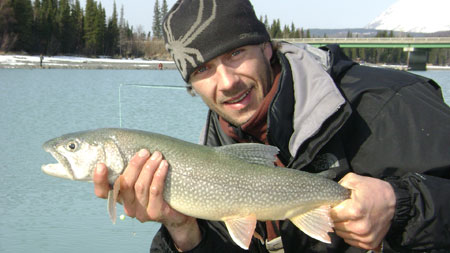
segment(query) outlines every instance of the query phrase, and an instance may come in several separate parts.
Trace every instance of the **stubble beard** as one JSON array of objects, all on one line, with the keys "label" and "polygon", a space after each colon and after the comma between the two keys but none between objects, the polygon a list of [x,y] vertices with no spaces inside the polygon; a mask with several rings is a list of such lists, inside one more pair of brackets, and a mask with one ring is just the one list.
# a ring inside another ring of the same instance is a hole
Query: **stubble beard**
[{"label": "stubble beard", "polygon": [[[263,93],[263,99],[264,99],[270,90],[273,84],[273,73],[271,65],[269,60],[265,57],[264,56],[264,52],[262,47],[261,49],[264,66],[264,71],[265,75],[260,75],[265,77],[261,80],[262,91]],[[262,100],[259,106],[258,104],[258,107],[252,115],[248,116],[248,118],[243,122],[239,122],[235,119],[232,118],[224,113],[218,113],[221,117],[234,126],[239,127],[245,124],[246,123],[253,117],[254,113],[258,111],[262,103]],[[249,108],[244,108],[243,110],[238,113],[241,115],[247,113],[251,109]],[[253,84],[251,87],[255,88],[257,84]]]}]

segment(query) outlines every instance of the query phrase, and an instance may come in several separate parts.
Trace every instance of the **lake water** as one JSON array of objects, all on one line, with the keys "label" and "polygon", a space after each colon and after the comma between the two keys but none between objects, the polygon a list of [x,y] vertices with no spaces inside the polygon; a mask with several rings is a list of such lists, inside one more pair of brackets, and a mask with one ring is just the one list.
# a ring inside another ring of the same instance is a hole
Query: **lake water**
[{"label": "lake water", "polygon": [[[183,82],[176,71],[104,70],[82,70],[0,69],[0,219],[0,252],[66,252],[148,252],[151,241],[159,226],[155,223],[142,223],[128,217],[112,225],[106,211],[106,200],[96,198],[93,193],[93,185],[85,182],[76,182],[47,176],[41,172],[40,166],[45,163],[53,163],[54,159],[40,148],[43,142],[64,133],[103,127],[115,127],[136,128],[165,134],[193,142],[197,141],[206,116],[206,108],[198,97],[193,98],[186,93]],[[450,103],[450,71],[436,71],[416,72],[434,79],[441,84],[446,102]],[[141,87],[139,85],[160,85],[181,86],[178,88]],[[122,208],[118,205],[118,215],[123,214]]]}]

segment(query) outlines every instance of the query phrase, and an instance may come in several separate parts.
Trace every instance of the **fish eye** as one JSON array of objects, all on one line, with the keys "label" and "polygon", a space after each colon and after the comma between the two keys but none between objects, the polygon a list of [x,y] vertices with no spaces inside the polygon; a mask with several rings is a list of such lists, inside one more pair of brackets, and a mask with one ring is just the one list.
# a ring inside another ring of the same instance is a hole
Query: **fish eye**
[{"label": "fish eye", "polygon": [[75,141],[71,141],[66,145],[66,149],[70,151],[74,151],[76,150],[78,146],[76,142]]}]

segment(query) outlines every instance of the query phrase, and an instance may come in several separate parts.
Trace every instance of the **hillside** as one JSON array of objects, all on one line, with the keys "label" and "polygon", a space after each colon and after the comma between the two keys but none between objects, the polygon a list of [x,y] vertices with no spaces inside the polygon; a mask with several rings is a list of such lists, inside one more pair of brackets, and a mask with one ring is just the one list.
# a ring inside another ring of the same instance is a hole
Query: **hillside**
[{"label": "hillside", "polygon": [[398,0],[365,27],[366,29],[389,30],[411,33],[433,33],[445,31],[450,31],[450,16],[448,13],[450,9],[450,0],[429,0],[425,1],[421,0]]}]

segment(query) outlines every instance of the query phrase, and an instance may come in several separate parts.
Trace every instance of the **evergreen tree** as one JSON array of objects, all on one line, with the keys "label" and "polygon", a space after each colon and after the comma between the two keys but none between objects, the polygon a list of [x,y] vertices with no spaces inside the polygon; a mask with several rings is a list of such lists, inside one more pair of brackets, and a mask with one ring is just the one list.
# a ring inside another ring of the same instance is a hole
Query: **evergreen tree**
[{"label": "evergreen tree", "polygon": [[42,33],[43,25],[41,13],[41,4],[40,0],[35,0],[33,4],[33,14],[32,35],[32,43],[33,51],[39,53],[43,53],[42,45],[41,43],[42,37],[41,39]]},{"label": "evergreen tree", "polygon": [[3,0],[5,1],[0,1],[0,50],[8,51],[13,47],[15,42],[17,39],[17,35],[13,33],[13,27],[16,22],[15,16],[14,15],[14,11],[11,5],[11,0]]},{"label": "evergreen tree", "polygon": [[114,2],[112,15],[108,22],[106,37],[105,46],[106,54],[112,56],[114,56],[117,52],[117,50],[119,42],[119,34],[118,17],[115,0]]},{"label": "evergreen tree", "polygon": [[59,45],[57,37],[56,13],[57,9],[57,0],[42,0],[39,11],[39,15],[38,20],[40,29],[39,33],[39,44],[40,44],[39,48],[41,53],[48,54],[52,55],[58,53]]},{"label": "evergreen tree", "polygon": [[163,21],[166,16],[168,12],[168,8],[167,1],[165,0],[163,0],[161,10],[160,16],[161,26],[163,22]]},{"label": "evergreen tree", "polygon": [[126,31],[124,15],[124,7],[122,4],[121,8],[119,22],[119,53],[122,57],[124,54],[126,43]]},{"label": "evergreen tree", "polygon": [[104,51],[105,38],[106,30],[106,15],[105,10],[102,6],[101,2],[99,2],[96,9],[95,21],[94,25],[95,33],[94,31],[95,37],[95,49],[96,55],[102,54],[106,53]]},{"label": "evergreen tree", "polygon": [[153,19],[153,24],[152,28],[153,32],[153,36],[156,38],[161,38],[162,36],[161,25],[161,14],[159,6],[159,1],[157,0],[155,2],[154,8]]},{"label": "evergreen tree", "polygon": [[307,28],[306,34],[306,38],[311,38],[310,30],[308,29]]},{"label": "evergreen tree", "polygon": [[269,30],[269,24],[267,15],[264,16],[264,21],[263,22],[267,30]]},{"label": "evergreen tree", "polygon": [[349,30],[348,31],[346,37],[348,38],[352,38],[353,36],[352,32]]},{"label": "evergreen tree", "polygon": [[280,21],[278,18],[277,20],[273,20],[273,22],[270,28],[269,35],[270,33],[271,38],[278,38],[282,37],[282,32],[281,28]]},{"label": "evergreen tree", "polygon": [[83,10],[81,7],[80,2],[79,0],[75,0],[75,3],[72,4],[71,11],[71,16],[70,18],[73,25],[73,29],[72,34],[73,42],[71,45],[70,53],[80,53],[84,47],[84,33],[83,31],[84,27],[84,22],[83,24],[84,19]]},{"label": "evergreen tree", "polygon": [[378,31],[375,37],[379,38],[388,37],[387,32],[388,31],[384,30],[382,31]]},{"label": "evergreen tree", "polygon": [[32,47],[31,38],[32,40],[32,30],[33,14],[32,5],[30,0],[12,0],[11,5],[14,13],[15,21],[12,26],[12,33],[17,34],[17,40],[14,46],[14,50],[19,50],[17,51],[23,50],[29,52]]},{"label": "evergreen tree", "polygon": [[86,0],[86,6],[84,20],[84,33],[85,49],[87,54],[96,54],[96,29],[95,25],[97,12],[96,3],[94,0]]},{"label": "evergreen tree", "polygon": [[292,21],[291,26],[290,30],[291,30],[289,38],[300,38],[299,30],[295,27],[294,23]]},{"label": "evergreen tree", "polygon": [[285,38],[289,38],[290,36],[290,30],[288,26],[286,25],[284,25],[282,33],[282,36],[280,37]]},{"label": "evergreen tree", "polygon": [[57,18],[56,18],[59,31],[58,35],[61,47],[61,51],[59,52],[66,54],[71,52],[72,44],[74,41],[74,35],[73,31],[74,29],[74,24],[71,18],[71,9],[68,0],[59,0],[59,8],[57,14]]}]

